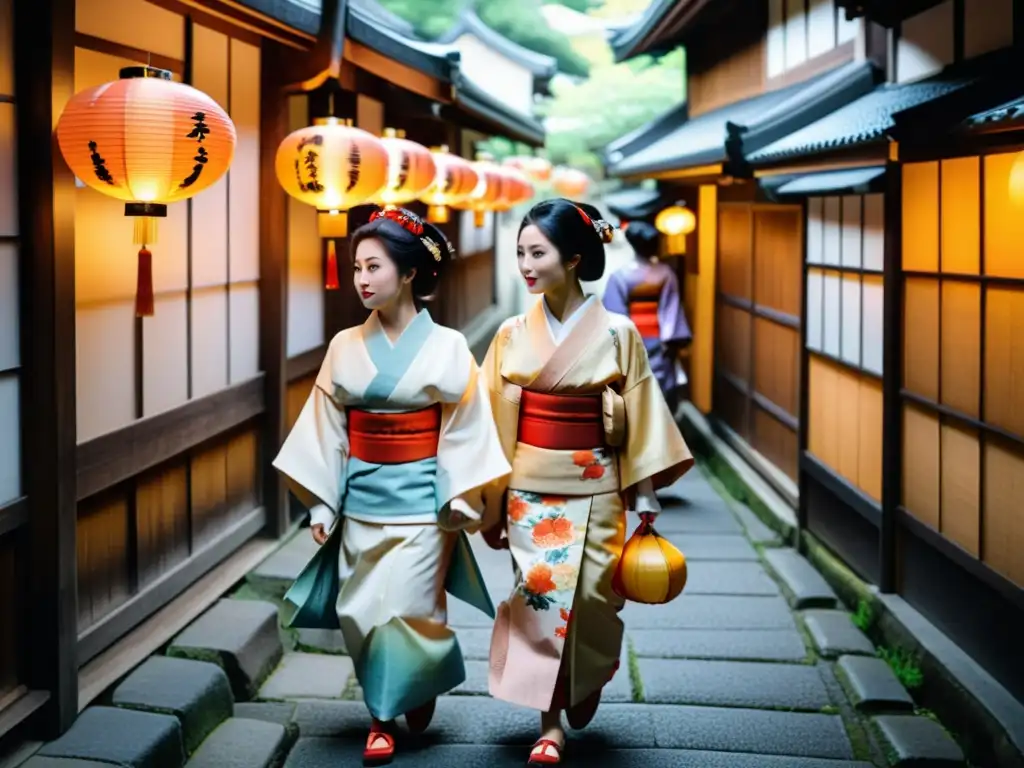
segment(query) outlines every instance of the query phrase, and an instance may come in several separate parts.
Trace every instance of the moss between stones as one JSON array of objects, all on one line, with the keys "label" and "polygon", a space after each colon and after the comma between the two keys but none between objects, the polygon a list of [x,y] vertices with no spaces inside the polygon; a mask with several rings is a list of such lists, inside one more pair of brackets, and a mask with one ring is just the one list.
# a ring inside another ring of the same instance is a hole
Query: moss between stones
[{"label": "moss between stones", "polygon": [[639,658],[635,650],[632,638],[627,636],[626,640],[627,644],[627,655],[630,679],[632,698],[633,702],[640,703],[644,702],[644,691],[639,664]]}]

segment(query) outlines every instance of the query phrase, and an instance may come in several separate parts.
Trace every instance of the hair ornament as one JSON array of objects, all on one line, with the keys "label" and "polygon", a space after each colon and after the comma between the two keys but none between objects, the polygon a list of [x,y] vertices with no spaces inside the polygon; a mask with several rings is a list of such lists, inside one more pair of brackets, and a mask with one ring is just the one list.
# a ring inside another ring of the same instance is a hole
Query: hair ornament
[{"label": "hair ornament", "polygon": [[579,213],[585,224],[593,227],[603,243],[607,244],[612,242],[614,235],[613,227],[606,221],[602,219],[594,220],[580,207],[574,204],[574,206]]},{"label": "hair ornament", "polygon": [[[429,236],[424,235],[424,223],[420,217],[408,210],[394,207],[387,207],[373,212],[369,219],[370,223],[380,218],[384,218],[394,222],[411,234],[419,238],[422,243],[432,255],[435,261],[440,262],[442,258],[440,246]],[[447,249],[453,259],[455,255],[454,249],[451,243],[447,241]]]}]

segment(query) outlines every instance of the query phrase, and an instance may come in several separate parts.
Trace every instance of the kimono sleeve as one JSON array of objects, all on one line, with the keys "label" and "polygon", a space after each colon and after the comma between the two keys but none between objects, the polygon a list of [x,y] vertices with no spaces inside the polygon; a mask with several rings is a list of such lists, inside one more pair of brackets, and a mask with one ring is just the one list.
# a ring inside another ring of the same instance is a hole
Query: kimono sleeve
[{"label": "kimono sleeve", "polygon": [[[514,457],[518,428],[518,402],[514,393],[515,387],[508,386],[501,375],[503,350],[509,342],[517,318],[511,318],[502,324],[491,343],[480,370],[480,377],[488,397],[500,444],[506,462],[510,463]],[[489,483],[482,490],[482,501],[484,508],[480,529],[485,531],[500,523],[503,514],[504,498],[511,472]]]},{"label": "kimono sleeve", "polygon": [[464,339],[460,335],[458,348],[453,355],[452,365],[468,371],[467,383],[461,399],[456,403],[445,404],[443,408],[442,427],[437,453],[438,467],[438,486],[439,526],[447,529],[453,527],[448,524],[449,512],[455,499],[461,501],[453,506],[472,522],[466,528],[472,532],[479,527],[484,515],[482,492],[485,487],[506,479],[512,470],[504,454],[494,421],[487,384]]},{"label": "kimono sleeve", "polygon": [[602,297],[602,301],[607,311],[614,313],[625,315],[629,315],[629,299],[626,285],[620,271],[616,271],[609,276]]},{"label": "kimono sleeve", "polygon": [[679,295],[679,286],[678,279],[673,271],[668,270],[659,296],[659,326],[661,330],[661,341],[668,343],[684,343],[692,339],[692,335]]},{"label": "kimono sleeve", "polygon": [[636,328],[631,324],[616,330],[621,339],[620,364],[624,377],[621,395],[624,401],[626,421],[626,435],[619,452],[620,486],[625,490],[649,478],[654,489],[669,485],[686,473],[694,464],[694,459],[671,413],[656,379],[652,374],[646,350]]},{"label": "kimono sleeve", "polygon": [[273,463],[274,467],[284,475],[290,489],[303,504],[311,509],[321,504],[327,507],[334,515],[338,515],[344,488],[345,464],[348,451],[347,425],[344,409],[334,396],[334,387],[331,374],[333,357],[336,353],[336,343],[331,343],[313,387],[296,421]]}]

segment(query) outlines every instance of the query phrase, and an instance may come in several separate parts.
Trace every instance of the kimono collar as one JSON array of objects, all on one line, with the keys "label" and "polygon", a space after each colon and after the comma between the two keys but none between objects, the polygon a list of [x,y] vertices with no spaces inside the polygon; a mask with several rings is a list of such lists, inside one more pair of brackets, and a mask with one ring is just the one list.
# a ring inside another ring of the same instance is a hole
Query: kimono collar
[{"label": "kimono collar", "polygon": [[586,313],[587,308],[596,300],[596,295],[586,295],[584,302],[574,309],[570,316],[563,321],[558,320],[551,311],[545,298],[541,297],[540,301],[549,330],[554,341],[559,344],[572,330],[579,321]]}]

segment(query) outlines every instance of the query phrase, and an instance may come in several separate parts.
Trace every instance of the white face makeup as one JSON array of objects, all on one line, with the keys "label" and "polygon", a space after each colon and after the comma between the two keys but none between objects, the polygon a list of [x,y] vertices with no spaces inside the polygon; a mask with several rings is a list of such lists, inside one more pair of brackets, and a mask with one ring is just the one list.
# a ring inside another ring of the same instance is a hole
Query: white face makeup
[{"label": "white face makeup", "polygon": [[[571,270],[562,261],[561,255],[557,249],[535,225],[529,225],[520,232],[517,251],[517,258],[519,270],[527,284],[530,293],[539,295],[564,285],[571,277]],[[569,263],[574,264],[577,259]]]}]

